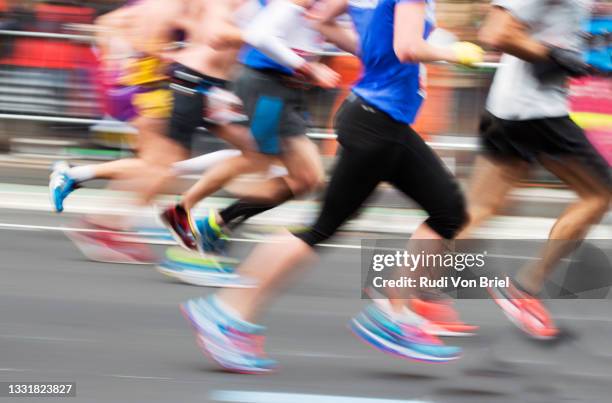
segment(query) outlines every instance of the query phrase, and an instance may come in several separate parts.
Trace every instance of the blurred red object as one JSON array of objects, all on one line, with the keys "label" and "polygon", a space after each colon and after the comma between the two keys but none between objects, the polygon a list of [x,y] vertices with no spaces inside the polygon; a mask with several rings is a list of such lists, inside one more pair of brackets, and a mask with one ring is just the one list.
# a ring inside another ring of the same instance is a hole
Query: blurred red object
[{"label": "blurred red object", "polygon": [[[0,64],[22,67],[29,67],[51,69],[63,69],[86,68],[96,64],[96,60],[89,44],[73,42],[61,39],[45,39],[16,37],[14,44],[14,49],[11,55],[0,60]],[[44,4],[40,4],[35,7],[36,22],[42,32],[54,31],[51,27],[58,27],[61,31],[62,25],[70,23],[80,23],[85,24],[94,22],[95,10],[86,7],[64,6]]]}]

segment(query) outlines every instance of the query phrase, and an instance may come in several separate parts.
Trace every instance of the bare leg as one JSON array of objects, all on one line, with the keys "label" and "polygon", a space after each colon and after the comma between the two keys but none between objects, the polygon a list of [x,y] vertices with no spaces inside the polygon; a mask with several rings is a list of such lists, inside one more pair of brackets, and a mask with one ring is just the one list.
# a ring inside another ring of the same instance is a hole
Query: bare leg
[{"label": "bare leg", "polygon": [[180,145],[176,143],[165,135],[167,128],[167,121],[163,119],[155,119],[140,117],[132,123],[139,131],[139,155],[146,165],[145,169],[135,172],[133,177],[141,181],[141,185],[139,193],[139,202],[143,205],[148,205],[175,175],[171,166],[174,163],[188,158],[188,152]]},{"label": "bare leg", "polygon": [[[406,289],[403,295],[399,295],[398,290],[390,288],[392,289],[387,290],[387,295],[392,308],[397,313],[403,313],[405,307],[409,306],[410,298],[414,298],[414,290]],[[422,223],[413,234],[408,243],[409,247],[411,242],[412,241],[425,240],[426,242],[430,240],[432,245],[434,241],[441,241],[443,238],[426,224]],[[421,275],[418,269],[412,272],[409,270],[406,271],[402,270],[398,271],[398,273],[409,277],[412,276]],[[430,254],[436,251],[428,251]],[[408,295],[405,295],[407,291]]]},{"label": "bare leg", "polygon": [[289,173],[286,182],[294,195],[299,195],[313,191],[322,185],[324,181],[324,171],[321,159],[316,145],[309,139],[305,136],[286,138],[283,143],[283,154],[281,158]]},{"label": "bare leg", "polygon": [[549,236],[549,241],[541,253],[540,258],[536,263],[524,267],[517,275],[517,280],[526,290],[532,293],[537,293],[541,290],[546,279],[561,259],[571,253],[585,237],[590,227],[600,221],[609,208],[611,197],[610,189],[604,184],[598,181],[589,170],[579,163],[569,159],[560,161],[547,159],[540,162],[549,170],[556,175],[567,185],[579,195],[579,200],[567,208],[557,220],[551,230]]},{"label": "bare leg", "polygon": [[184,207],[188,210],[192,209],[197,203],[206,197],[217,191],[227,183],[237,176],[242,174],[261,171],[267,168],[269,164],[269,158],[263,155],[257,155],[250,153],[231,158],[207,171],[187,192],[183,194],[182,201]]},{"label": "bare leg", "polygon": [[498,212],[503,205],[509,192],[516,184],[519,181],[526,176],[529,166],[526,162],[520,161],[511,162],[493,161],[483,157],[478,157],[475,167],[475,173],[471,182],[468,194],[469,224],[460,232],[457,238],[462,239],[469,238],[473,231],[477,228],[486,220]]},{"label": "bare leg", "polygon": [[100,164],[93,166],[94,173],[96,179],[117,180],[132,176],[134,172],[138,172],[146,167],[145,162],[137,158],[127,158]]},{"label": "bare leg", "polygon": [[284,284],[289,274],[295,271],[295,267],[314,259],[316,255],[312,248],[301,240],[289,233],[268,243],[257,247],[241,266],[240,275],[248,279],[256,279],[257,287],[248,289],[223,289],[218,294],[219,299],[231,307],[246,321],[255,322],[260,312],[265,306],[267,301],[271,299],[279,291],[279,286]]}]

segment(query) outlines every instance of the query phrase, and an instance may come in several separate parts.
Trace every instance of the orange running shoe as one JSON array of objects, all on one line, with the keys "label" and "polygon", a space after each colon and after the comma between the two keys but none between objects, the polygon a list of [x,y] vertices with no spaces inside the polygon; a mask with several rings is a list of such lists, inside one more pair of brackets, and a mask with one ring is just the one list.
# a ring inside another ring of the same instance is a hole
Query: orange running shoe
[{"label": "orange running shoe", "polygon": [[545,340],[553,339],[558,336],[559,330],[556,326],[548,310],[538,298],[520,290],[511,283],[509,287],[503,287],[489,288],[489,292],[498,306],[500,307],[508,319],[528,335],[533,338]]},{"label": "orange running shoe", "polygon": [[424,326],[424,330],[431,335],[437,336],[458,337],[473,336],[480,327],[467,324],[460,319],[458,313],[453,306],[452,301],[446,300],[427,301],[420,299],[412,299],[410,305],[410,309],[416,314],[422,317],[428,323]]}]

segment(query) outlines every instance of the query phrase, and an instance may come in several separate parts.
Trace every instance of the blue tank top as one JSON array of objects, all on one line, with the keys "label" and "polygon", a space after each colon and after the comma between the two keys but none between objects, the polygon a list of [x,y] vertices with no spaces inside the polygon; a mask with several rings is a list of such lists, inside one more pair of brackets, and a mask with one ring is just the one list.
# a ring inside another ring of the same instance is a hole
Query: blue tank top
[{"label": "blue tank top", "polygon": [[[241,63],[251,68],[259,70],[272,70],[280,72],[278,73],[293,75],[293,70],[278,63],[257,49],[249,45],[245,45],[241,50],[238,59]],[[266,0],[258,0],[261,6],[265,7],[269,1]]]},{"label": "blue tank top", "polygon": [[424,33],[426,39],[434,28],[435,22],[433,0],[350,0],[348,12],[353,22],[360,39],[360,48],[359,55],[364,67],[363,75],[353,88],[353,92],[362,98],[368,103],[385,112],[397,121],[408,124],[413,123],[422,103],[424,94],[420,84],[420,75],[421,65],[417,63],[401,63],[396,55],[393,46],[395,5],[405,2],[423,2],[426,7],[426,17]]}]

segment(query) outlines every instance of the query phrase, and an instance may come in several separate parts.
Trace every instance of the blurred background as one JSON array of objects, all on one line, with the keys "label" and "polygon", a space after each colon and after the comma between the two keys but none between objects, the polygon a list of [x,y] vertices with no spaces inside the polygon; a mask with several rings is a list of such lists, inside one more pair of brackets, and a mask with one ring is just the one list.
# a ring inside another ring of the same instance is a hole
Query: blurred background
[{"label": "blurred background", "polygon": [[[39,380],[78,381],[84,401],[249,401],[218,389],[252,390],[263,387],[274,390],[419,399],[404,402],[609,401],[612,363],[610,301],[554,301],[553,308],[584,335],[560,346],[545,346],[529,342],[511,330],[491,302],[468,301],[460,307],[469,321],[487,325],[480,336],[464,343],[466,359],[443,368],[393,362],[345,341],[347,336],[339,324],[356,311],[359,295],[359,252],[339,247],[326,254],[320,266],[332,269],[313,274],[272,311],[272,354],[289,364],[284,375],[257,382],[208,371],[176,309],[178,302],[201,293],[201,289],[161,280],[151,270],[86,262],[60,232],[82,213],[123,213],[108,204],[118,194],[101,190],[102,182],[76,193],[67,204],[67,215],[53,216],[47,197],[49,167],[54,160],[67,159],[77,165],[129,156],[134,129],[105,117],[98,83],[99,68],[91,38],[94,19],[124,2],[114,1],[84,1],[0,0],[0,270],[4,274],[0,289],[0,380]],[[477,127],[494,69],[470,69],[441,65],[428,66],[427,98],[415,128],[440,155],[445,163],[465,185],[478,152]],[[555,218],[575,196],[544,170],[536,168],[513,194],[503,213],[485,226],[479,236],[501,238],[545,238]],[[356,246],[363,237],[404,236],[424,219],[417,206],[383,184],[369,202],[362,216],[346,225],[337,242]],[[593,143],[612,164],[612,80],[608,78],[584,78],[571,85],[573,118],[584,127]],[[331,128],[333,114],[361,70],[357,59],[339,54],[324,59],[343,76],[343,86],[335,91],[310,90],[311,134],[330,168],[337,148]],[[438,25],[467,40],[474,40],[489,1],[438,0],[437,7]],[[611,53],[612,4],[600,1],[595,19],[585,27],[595,48],[586,56],[595,63]],[[316,213],[318,204],[312,199],[279,207],[250,221],[256,226],[302,224]],[[204,131],[194,141],[194,155],[227,147]],[[610,214],[591,233],[596,239],[612,240],[612,218]],[[228,204],[230,195],[222,192],[206,200],[202,209]],[[237,258],[246,255],[250,247],[247,241],[236,249]],[[292,396],[282,401],[311,403],[308,399]],[[201,390],[217,390],[214,399]]]},{"label": "blurred background", "polygon": [[[0,152],[23,157],[65,157],[73,159],[113,159],[129,153],[129,139],[133,131],[123,125],[105,120],[101,100],[98,62],[90,39],[95,18],[121,4],[117,1],[70,1],[0,0]],[[477,147],[476,136],[478,123],[494,69],[471,70],[447,66],[428,66],[427,99],[415,127],[440,153],[454,172],[461,177],[467,176]],[[610,133],[612,107],[611,80],[588,78],[572,85],[573,108],[580,123],[585,126],[602,152],[612,161]],[[325,58],[343,77],[342,88],[332,91],[310,90],[312,135],[319,140],[323,154],[332,158],[336,150],[334,140],[328,139],[333,114],[359,74],[359,62],[352,57],[339,55]],[[487,8],[487,1],[437,1],[438,25],[465,40],[474,40],[477,29]],[[609,15],[605,9],[610,4],[600,3],[601,22],[584,28],[599,36],[604,54],[609,48]],[[200,136],[194,149],[196,154],[223,146],[210,136]],[[533,181],[555,187],[557,183],[543,172],[535,171]]]}]

